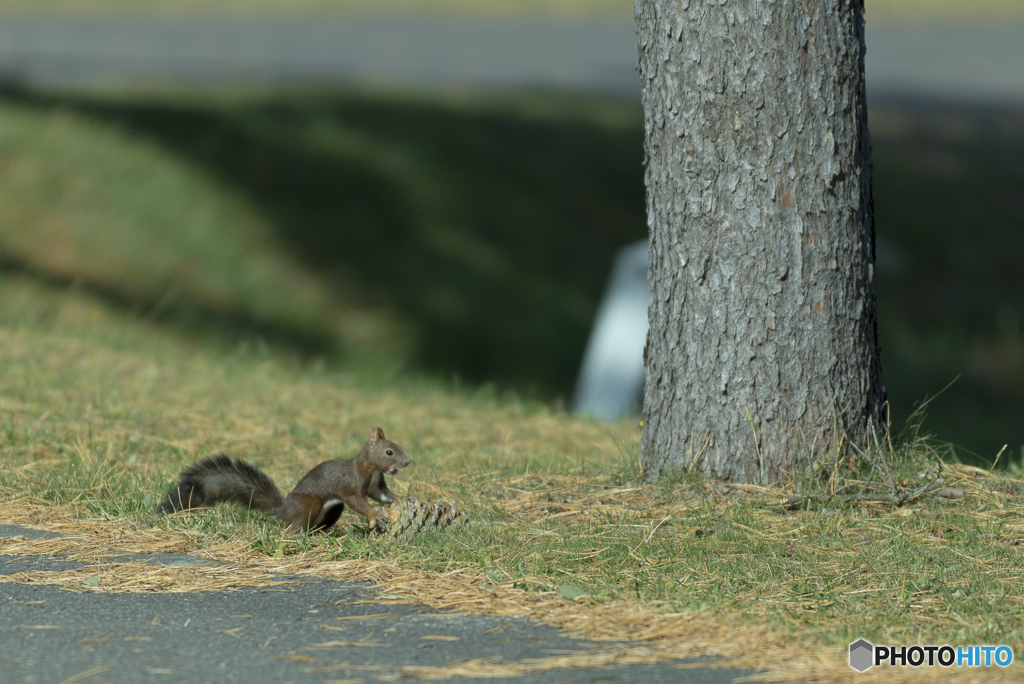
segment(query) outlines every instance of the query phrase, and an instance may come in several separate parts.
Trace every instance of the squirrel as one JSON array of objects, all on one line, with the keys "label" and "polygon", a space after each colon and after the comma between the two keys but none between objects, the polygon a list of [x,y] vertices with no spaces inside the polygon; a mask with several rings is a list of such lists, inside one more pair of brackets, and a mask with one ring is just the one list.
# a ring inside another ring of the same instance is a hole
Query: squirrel
[{"label": "squirrel", "polygon": [[374,521],[378,529],[387,529],[389,521],[385,515],[376,513],[368,504],[367,495],[380,503],[392,503],[398,499],[387,487],[384,472],[394,474],[411,463],[402,446],[385,438],[381,427],[374,427],[361,451],[353,458],[326,461],[312,468],[285,498],[269,476],[247,462],[222,455],[203,459],[180,473],[178,481],[158,510],[167,513],[223,502],[229,502],[271,513],[290,529],[303,531],[324,530],[334,525],[340,517],[346,505]]}]

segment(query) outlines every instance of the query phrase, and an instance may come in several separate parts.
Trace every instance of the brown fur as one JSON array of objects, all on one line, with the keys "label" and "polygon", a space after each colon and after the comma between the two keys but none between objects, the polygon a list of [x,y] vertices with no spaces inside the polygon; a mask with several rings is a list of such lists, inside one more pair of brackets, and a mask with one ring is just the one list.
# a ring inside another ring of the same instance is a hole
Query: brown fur
[{"label": "brown fur", "polygon": [[397,497],[387,488],[384,472],[394,473],[411,463],[401,446],[385,437],[380,426],[370,430],[369,440],[353,459],[326,461],[314,467],[301,479],[293,491],[285,498],[266,474],[241,460],[220,456],[205,459],[181,472],[179,481],[158,510],[169,512],[199,507],[225,501],[272,513],[291,529],[305,531],[326,529],[335,524],[346,506],[386,527],[388,519],[370,508],[367,497],[383,503],[393,502]]}]

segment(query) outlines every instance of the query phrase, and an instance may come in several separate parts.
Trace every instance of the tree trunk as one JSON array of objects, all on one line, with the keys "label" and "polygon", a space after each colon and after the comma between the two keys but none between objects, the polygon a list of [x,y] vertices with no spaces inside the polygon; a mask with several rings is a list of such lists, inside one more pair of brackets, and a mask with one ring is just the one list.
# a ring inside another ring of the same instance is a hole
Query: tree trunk
[{"label": "tree trunk", "polygon": [[864,79],[864,17],[862,0],[829,0],[822,2],[739,0],[636,0],[636,14],[646,134],[648,224],[650,232],[650,324],[645,353],[646,378],[641,462],[649,480],[671,467],[695,468],[711,476],[734,482],[772,483],[828,454],[837,455],[883,428],[885,407],[876,326],[871,168]]}]

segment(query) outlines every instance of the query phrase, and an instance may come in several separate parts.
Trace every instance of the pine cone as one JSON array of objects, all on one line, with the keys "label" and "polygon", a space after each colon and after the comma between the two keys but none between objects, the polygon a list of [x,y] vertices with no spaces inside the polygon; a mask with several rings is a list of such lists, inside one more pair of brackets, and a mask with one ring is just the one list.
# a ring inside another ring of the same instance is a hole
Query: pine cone
[{"label": "pine cone", "polygon": [[386,516],[390,524],[383,530],[376,520],[370,520],[370,531],[376,534],[390,536],[400,541],[406,541],[422,531],[467,523],[468,517],[465,512],[458,510],[456,506],[439,501],[431,504],[419,500],[413,497],[408,497],[398,501],[388,509]]}]

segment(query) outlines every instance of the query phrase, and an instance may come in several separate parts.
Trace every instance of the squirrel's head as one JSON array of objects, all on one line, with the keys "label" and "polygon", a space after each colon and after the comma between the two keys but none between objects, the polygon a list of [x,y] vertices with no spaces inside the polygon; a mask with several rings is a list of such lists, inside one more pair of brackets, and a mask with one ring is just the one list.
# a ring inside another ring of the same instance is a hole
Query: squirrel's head
[{"label": "squirrel's head", "polygon": [[399,469],[410,465],[411,461],[401,446],[385,437],[382,428],[374,427],[370,432],[369,438],[366,446],[366,450],[371,460],[379,467],[392,475],[397,473]]}]

